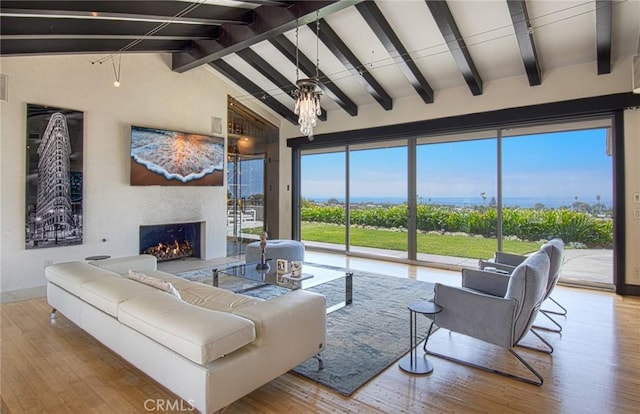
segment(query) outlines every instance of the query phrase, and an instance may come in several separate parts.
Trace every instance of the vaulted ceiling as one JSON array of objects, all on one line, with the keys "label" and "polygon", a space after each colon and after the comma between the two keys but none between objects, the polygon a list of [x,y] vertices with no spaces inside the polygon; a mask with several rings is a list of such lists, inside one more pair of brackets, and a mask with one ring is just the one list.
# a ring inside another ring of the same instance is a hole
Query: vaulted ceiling
[{"label": "vaulted ceiling", "polygon": [[175,1],[4,1],[0,3],[0,56],[15,56],[62,54],[104,54],[106,59],[115,59],[130,53],[171,53],[173,71],[184,72],[203,65],[209,65],[245,92],[235,97],[238,101],[257,99],[290,122],[296,123],[291,94],[297,78],[319,76],[322,90],[323,120],[331,111],[342,110],[355,117],[361,105],[376,104],[390,112],[396,99],[417,94],[426,106],[437,100],[438,91],[467,85],[470,98],[483,94],[485,82],[525,75],[531,88],[544,83],[546,73],[557,68],[592,62],[594,73],[605,77],[622,58],[640,53],[640,1],[636,0],[466,0],[433,1],[417,0],[334,1],[224,0]]}]

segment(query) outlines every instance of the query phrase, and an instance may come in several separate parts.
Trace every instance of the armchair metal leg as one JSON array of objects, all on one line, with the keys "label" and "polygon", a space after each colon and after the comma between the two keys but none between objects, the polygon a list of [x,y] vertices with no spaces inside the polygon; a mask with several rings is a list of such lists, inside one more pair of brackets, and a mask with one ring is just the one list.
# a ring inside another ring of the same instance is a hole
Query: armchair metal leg
[{"label": "armchair metal leg", "polygon": [[566,316],[568,311],[566,311],[568,310],[556,301],[556,300],[549,296],[548,299],[549,299],[555,303],[561,310],[562,311],[558,311],[544,310],[544,312],[545,312],[557,315]]},{"label": "armchair metal leg", "polygon": [[[533,328],[547,331],[559,333],[562,332],[563,327],[556,321],[550,316],[547,314],[552,312],[545,310],[540,310],[539,313],[543,315],[549,319],[557,328],[552,328],[539,325],[534,325],[532,326]],[[558,313],[554,313],[555,314],[560,314]]]},{"label": "armchair metal leg", "polygon": [[536,332],[532,329],[529,331],[539,338],[539,340],[543,342],[548,349],[543,349],[526,345],[517,344],[516,346],[527,349],[539,352],[547,353],[548,354],[552,354],[554,350],[553,346],[546,340]]},{"label": "armchair metal leg", "polygon": [[507,349],[511,354],[517,358],[520,363],[524,366],[538,379],[537,381],[532,379],[519,376],[487,367],[462,360],[446,355],[426,350],[426,340],[423,348],[428,355],[432,355],[438,357],[457,363],[488,372],[493,373],[533,385],[540,386],[543,384],[543,377],[528,363],[517,353],[512,349]]}]

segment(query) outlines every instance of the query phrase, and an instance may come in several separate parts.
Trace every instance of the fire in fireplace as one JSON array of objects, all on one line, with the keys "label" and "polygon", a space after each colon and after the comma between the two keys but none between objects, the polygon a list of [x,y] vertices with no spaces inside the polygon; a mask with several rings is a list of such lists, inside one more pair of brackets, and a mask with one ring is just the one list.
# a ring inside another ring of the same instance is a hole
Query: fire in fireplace
[{"label": "fire in fireplace", "polygon": [[148,248],[142,253],[156,256],[160,260],[169,260],[192,256],[193,252],[191,244],[188,240],[181,242],[175,241],[171,244],[164,244],[161,242],[154,246]]},{"label": "fire in fireplace", "polygon": [[193,223],[184,223],[168,224],[144,226],[140,226],[140,253],[154,255],[159,261],[172,260],[188,257],[201,257],[200,252],[201,222],[195,222]]}]

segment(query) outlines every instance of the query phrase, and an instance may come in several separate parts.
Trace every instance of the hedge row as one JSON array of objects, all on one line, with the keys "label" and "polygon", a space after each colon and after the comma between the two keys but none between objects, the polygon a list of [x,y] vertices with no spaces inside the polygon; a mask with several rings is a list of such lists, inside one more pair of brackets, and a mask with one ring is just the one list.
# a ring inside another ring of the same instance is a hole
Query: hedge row
[{"label": "hedge row", "polygon": [[[540,210],[516,208],[502,208],[503,235],[516,237],[521,240],[536,241],[560,236],[566,243],[581,243],[590,248],[612,248],[613,223],[612,219],[601,219],[587,213],[565,209],[546,209]],[[431,231],[460,232],[487,237],[494,237],[497,226],[497,210],[488,208],[466,209],[428,205],[418,205],[417,210],[417,227],[419,231]],[[351,209],[351,224],[381,228],[407,228],[407,205],[392,205],[392,206]],[[306,202],[301,211],[301,221],[328,223],[346,225],[345,207],[338,205],[317,205]]]}]

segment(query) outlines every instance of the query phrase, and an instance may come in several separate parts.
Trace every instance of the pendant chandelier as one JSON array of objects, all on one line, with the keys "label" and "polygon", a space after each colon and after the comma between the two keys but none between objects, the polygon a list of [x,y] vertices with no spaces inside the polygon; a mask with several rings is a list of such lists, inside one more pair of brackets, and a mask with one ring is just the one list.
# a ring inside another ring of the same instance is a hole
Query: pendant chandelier
[{"label": "pendant chandelier", "polygon": [[318,117],[321,113],[320,100],[322,93],[319,87],[319,65],[318,50],[319,28],[318,12],[316,12],[316,55],[315,78],[299,79],[299,61],[298,57],[299,51],[298,44],[299,30],[296,24],[296,90],[293,91],[293,96],[296,101],[295,103],[294,112],[298,117],[298,122],[300,126],[300,131],[310,139],[308,140],[313,140],[314,135],[313,130],[317,123]]}]

